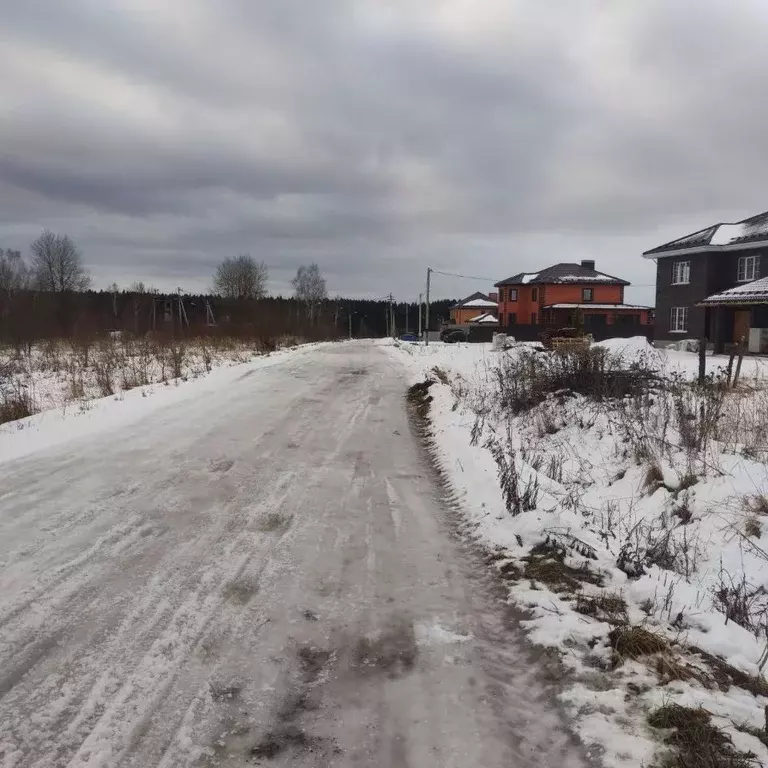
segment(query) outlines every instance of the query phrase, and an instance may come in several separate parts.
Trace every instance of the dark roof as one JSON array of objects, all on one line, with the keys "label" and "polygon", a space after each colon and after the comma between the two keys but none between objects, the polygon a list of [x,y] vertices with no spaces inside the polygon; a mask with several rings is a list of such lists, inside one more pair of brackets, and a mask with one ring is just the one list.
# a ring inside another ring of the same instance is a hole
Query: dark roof
[{"label": "dark roof", "polygon": [[[454,309],[458,309],[464,307],[472,302],[483,301],[487,302],[489,306],[497,306],[497,302],[495,302],[487,295],[481,292],[477,292],[460,301],[451,308]],[[483,306],[478,303],[475,307],[481,308]]]},{"label": "dark roof", "polygon": [[606,284],[629,285],[630,283],[621,279],[575,263],[559,263],[537,272],[519,273],[497,283],[496,287],[511,285],[540,284]]},{"label": "dark roof", "polygon": [[768,240],[768,210],[738,222],[732,223],[717,223],[706,228],[664,244],[644,252],[644,257],[671,251],[705,248],[711,249]]},{"label": "dark roof", "polygon": [[747,283],[743,283],[731,288],[710,296],[703,300],[699,305],[700,306],[740,305],[757,304],[763,304],[768,303],[768,277],[764,277]]}]

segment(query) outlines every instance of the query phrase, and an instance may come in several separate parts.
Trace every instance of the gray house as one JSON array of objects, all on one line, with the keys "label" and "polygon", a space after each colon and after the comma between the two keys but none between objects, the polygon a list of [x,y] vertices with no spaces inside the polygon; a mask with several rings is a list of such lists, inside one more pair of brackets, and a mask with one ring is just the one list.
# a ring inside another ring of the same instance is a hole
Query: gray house
[{"label": "gray house", "polygon": [[750,338],[751,329],[768,328],[768,302],[759,303],[758,292],[741,291],[727,292],[756,280],[768,274],[768,211],[735,223],[718,223],[642,253],[644,258],[653,259],[657,262],[655,340],[661,345],[685,338],[705,338],[719,350],[727,343]]}]

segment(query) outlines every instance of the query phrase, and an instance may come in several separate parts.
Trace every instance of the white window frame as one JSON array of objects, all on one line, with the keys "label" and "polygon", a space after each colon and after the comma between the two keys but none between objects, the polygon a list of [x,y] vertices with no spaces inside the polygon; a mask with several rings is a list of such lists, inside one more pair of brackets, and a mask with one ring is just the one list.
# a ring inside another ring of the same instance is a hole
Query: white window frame
[{"label": "white window frame", "polygon": [[672,285],[685,285],[690,284],[690,272],[691,262],[686,260],[687,261],[676,261],[673,263],[672,274]]},{"label": "white window frame", "polygon": [[[582,301],[586,303],[594,301],[594,288],[582,288]],[[590,295],[587,297],[587,293]]]},{"label": "white window frame", "polygon": [[516,302],[518,299],[518,293],[516,288],[509,288],[508,291],[507,296],[508,296],[507,300],[510,302]]},{"label": "white window frame", "polygon": [[688,333],[689,315],[689,307],[672,307],[670,311],[670,333]]},{"label": "white window frame", "polygon": [[760,255],[752,255],[750,256],[743,256],[738,259],[737,268],[737,282],[750,282],[760,277]]}]

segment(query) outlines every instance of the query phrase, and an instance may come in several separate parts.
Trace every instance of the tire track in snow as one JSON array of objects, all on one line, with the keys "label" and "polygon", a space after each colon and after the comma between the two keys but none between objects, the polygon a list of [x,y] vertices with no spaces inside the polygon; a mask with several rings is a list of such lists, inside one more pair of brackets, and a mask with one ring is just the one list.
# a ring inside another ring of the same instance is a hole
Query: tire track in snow
[{"label": "tire track in snow", "polygon": [[[63,595],[59,596],[51,592],[66,582],[75,574],[84,570],[84,566],[88,564],[106,547],[112,547],[112,553],[116,552],[115,546],[127,547],[141,538],[141,528],[145,521],[138,519],[125,523],[116,525],[106,534],[101,537],[88,549],[60,566],[53,569],[49,574],[39,577],[34,585],[23,592],[17,600],[0,612],[0,629],[4,629],[9,623],[36,602],[60,602],[71,594],[71,589],[64,590]],[[75,583],[74,588],[78,589],[80,585]]]},{"label": "tire track in snow", "polygon": [[[205,572],[194,571],[194,565],[204,562],[215,552],[216,563],[229,564],[237,552],[250,552],[248,559],[265,548],[258,543],[268,544],[276,540],[274,534],[261,532],[260,527],[266,510],[282,507],[293,480],[293,473],[285,473],[280,479],[271,498],[264,498],[257,505],[233,506],[226,515],[222,515],[204,538],[193,541],[184,549],[174,551],[173,568],[162,572],[151,582],[144,598],[137,603],[121,622],[104,652],[100,654],[93,671],[88,669],[88,658],[83,661],[85,668],[76,675],[84,685],[76,699],[84,702],[68,725],[56,751],[59,761],[74,752],[94,727],[94,719],[103,717],[102,711],[107,701],[115,695],[121,681],[131,676],[130,670],[126,670],[125,647],[141,647],[157,625],[166,620],[173,594],[181,594],[201,582],[213,585],[215,590],[237,578],[242,569],[233,574],[229,572],[220,577],[221,566],[214,566]],[[247,529],[238,536],[231,538],[233,521],[236,528]],[[226,542],[226,548],[216,552],[218,542]],[[162,703],[163,696],[159,696],[153,705],[152,710]],[[46,691],[40,691],[41,703],[46,701]],[[268,563],[271,555],[266,554],[262,568]],[[147,620],[143,615],[153,610],[154,614]],[[164,588],[160,593],[155,587],[162,583]],[[168,686],[173,685],[173,679],[168,679]],[[187,647],[181,659],[190,651]],[[98,672],[105,667],[109,672]],[[51,687],[55,689],[57,684],[52,682]]]},{"label": "tire track in snow", "polygon": [[180,667],[197,648],[206,630],[226,599],[223,593],[225,585],[240,575],[251,559],[251,555],[244,555],[229,572],[224,573],[215,589],[207,593],[202,589],[192,595],[173,616],[168,627],[155,642],[126,682],[122,684],[104,712],[69,763],[72,768],[109,763],[119,764],[135,747],[152,715],[169,692]]}]

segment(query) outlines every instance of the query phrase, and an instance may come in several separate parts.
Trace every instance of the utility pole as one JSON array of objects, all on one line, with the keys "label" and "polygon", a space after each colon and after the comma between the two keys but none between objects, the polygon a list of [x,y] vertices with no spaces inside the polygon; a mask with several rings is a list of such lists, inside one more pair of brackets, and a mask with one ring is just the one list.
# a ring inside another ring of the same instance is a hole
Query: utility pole
[{"label": "utility pole", "polygon": [[215,319],[211,305],[209,300],[205,298],[206,316],[206,324],[211,327],[216,325]]},{"label": "utility pole", "polygon": [[409,305],[406,301],[405,308],[405,330],[406,336],[409,332]]},{"label": "utility pole", "polygon": [[389,299],[389,312],[390,322],[389,335],[394,338],[395,334],[395,321],[393,305],[393,296],[390,292]]},{"label": "utility pole", "polygon": [[427,269],[426,292],[425,322],[426,327],[425,346],[428,346],[429,340],[430,316],[430,292],[431,274],[432,270],[429,266]]},{"label": "utility pole", "polygon": [[352,332],[353,313],[350,307],[349,312],[349,321],[348,319],[349,327],[349,338],[351,341],[353,330]]},{"label": "utility pole", "polygon": [[185,308],[182,296],[182,290],[179,286],[178,291],[179,322],[181,328],[183,329],[184,325],[189,326],[189,322]]},{"label": "utility pole", "polygon": [[418,340],[420,341],[422,337],[422,311],[423,297],[423,293],[419,293],[418,318]]}]

